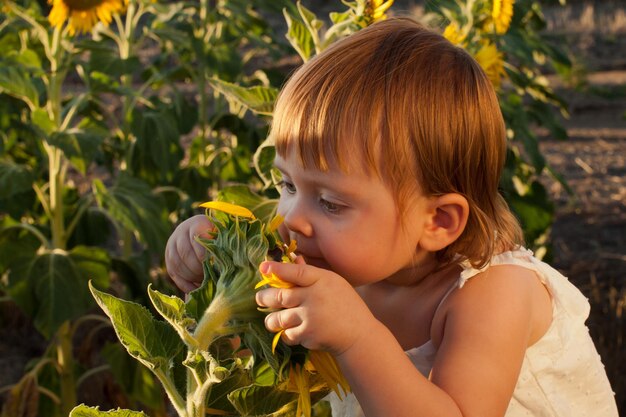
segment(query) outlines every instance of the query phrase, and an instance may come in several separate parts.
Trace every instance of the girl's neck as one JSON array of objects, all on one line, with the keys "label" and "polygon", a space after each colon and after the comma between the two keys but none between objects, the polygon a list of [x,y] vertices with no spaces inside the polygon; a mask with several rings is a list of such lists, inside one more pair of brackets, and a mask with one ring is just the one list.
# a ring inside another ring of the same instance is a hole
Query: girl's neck
[{"label": "girl's neck", "polygon": [[393,286],[406,287],[421,286],[424,282],[429,281],[433,274],[436,274],[440,269],[434,253],[424,253],[420,255],[416,255],[411,266],[400,270],[391,276],[380,282]]}]

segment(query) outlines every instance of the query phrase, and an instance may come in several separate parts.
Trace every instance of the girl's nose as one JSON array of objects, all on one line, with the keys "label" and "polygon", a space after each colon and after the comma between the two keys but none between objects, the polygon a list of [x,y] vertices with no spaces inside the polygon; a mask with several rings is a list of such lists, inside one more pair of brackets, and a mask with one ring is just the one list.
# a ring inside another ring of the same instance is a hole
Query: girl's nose
[{"label": "girl's nose", "polygon": [[282,214],[284,218],[284,224],[290,232],[296,233],[306,237],[312,236],[313,232],[313,228],[304,208],[302,202],[295,198],[288,203],[280,204],[279,203],[278,212]]}]

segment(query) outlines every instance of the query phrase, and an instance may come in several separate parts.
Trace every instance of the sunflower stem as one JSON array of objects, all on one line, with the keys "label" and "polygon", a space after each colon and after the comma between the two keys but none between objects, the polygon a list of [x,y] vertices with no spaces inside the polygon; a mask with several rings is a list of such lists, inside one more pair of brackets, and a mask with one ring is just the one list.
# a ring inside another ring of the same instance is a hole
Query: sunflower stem
[{"label": "sunflower stem", "polygon": [[67,320],[61,326],[57,332],[56,337],[57,362],[60,368],[61,396],[61,415],[69,415],[70,411],[73,409],[77,402],[76,387],[74,375],[74,365],[72,343],[72,335],[70,324]]},{"label": "sunflower stem", "polygon": [[198,342],[199,350],[206,351],[211,344],[221,333],[224,328],[224,324],[231,318],[231,307],[228,299],[219,293],[213,300],[205,312],[194,333],[194,337]]},{"label": "sunflower stem", "polygon": [[[65,249],[67,239],[64,222],[63,192],[67,161],[65,160],[62,150],[44,141],[43,145],[48,157],[49,183],[49,197],[48,206],[51,214],[52,244],[53,248]],[[66,72],[63,68],[64,50],[61,46],[62,28],[57,26],[54,30],[50,46],[50,73],[47,85],[48,100],[47,104],[48,116],[59,131],[62,123],[61,111],[62,105],[61,91]]]}]

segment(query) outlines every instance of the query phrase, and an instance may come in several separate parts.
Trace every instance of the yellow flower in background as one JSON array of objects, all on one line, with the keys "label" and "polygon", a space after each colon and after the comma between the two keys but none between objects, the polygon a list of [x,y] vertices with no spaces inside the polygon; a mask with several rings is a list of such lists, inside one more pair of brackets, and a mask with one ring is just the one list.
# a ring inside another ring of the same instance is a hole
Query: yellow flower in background
[{"label": "yellow flower in background", "polygon": [[498,50],[494,43],[485,43],[475,55],[475,58],[481,66],[492,83],[494,87],[499,88],[501,83],[501,79],[505,74],[502,54]]},{"label": "yellow flower in background", "polygon": [[368,0],[367,6],[365,11],[365,15],[371,19],[371,23],[382,20],[386,20],[386,16],[385,12],[390,8],[394,1],[395,0],[386,0],[388,1],[380,0]]},{"label": "yellow flower in background", "polygon": [[513,14],[513,8],[514,0],[493,0],[492,11],[491,15],[496,29],[496,33],[503,34],[507,32],[509,28]]},{"label": "yellow flower in background", "polygon": [[53,27],[60,27],[67,21],[69,31],[70,35],[89,32],[99,21],[106,25],[111,23],[113,14],[123,12],[126,2],[123,0],[48,0],[52,7],[48,20]]},{"label": "yellow flower in background", "polygon": [[452,43],[456,45],[462,44],[466,40],[466,35],[462,33],[457,23],[453,22],[446,27],[444,31],[443,36],[447,39]]},{"label": "yellow flower in background", "polygon": [[200,208],[201,207],[209,209],[213,209],[219,211],[229,214],[250,219],[255,219],[254,214],[248,209],[244,207],[237,205],[219,201],[211,201],[200,204]]}]

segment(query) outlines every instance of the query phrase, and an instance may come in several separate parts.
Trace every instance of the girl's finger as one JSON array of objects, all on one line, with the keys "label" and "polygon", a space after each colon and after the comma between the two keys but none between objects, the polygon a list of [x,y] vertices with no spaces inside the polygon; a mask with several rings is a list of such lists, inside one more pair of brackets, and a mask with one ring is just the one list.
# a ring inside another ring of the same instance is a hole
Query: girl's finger
[{"label": "girl's finger", "polygon": [[268,314],[265,319],[265,326],[268,330],[272,332],[276,332],[282,330],[290,329],[298,326],[302,323],[302,319],[298,313],[298,309],[294,308],[295,309],[288,309],[275,312]]},{"label": "girl's finger", "polygon": [[312,285],[319,280],[318,268],[314,267],[303,262],[293,263],[284,263],[272,261],[265,261],[260,264],[259,270],[262,274],[274,274],[282,280],[301,287],[307,287]]},{"label": "girl's finger", "polygon": [[281,308],[293,308],[299,306],[302,301],[297,287],[288,289],[270,288],[259,291],[256,294],[256,302],[259,306],[276,309]]}]

